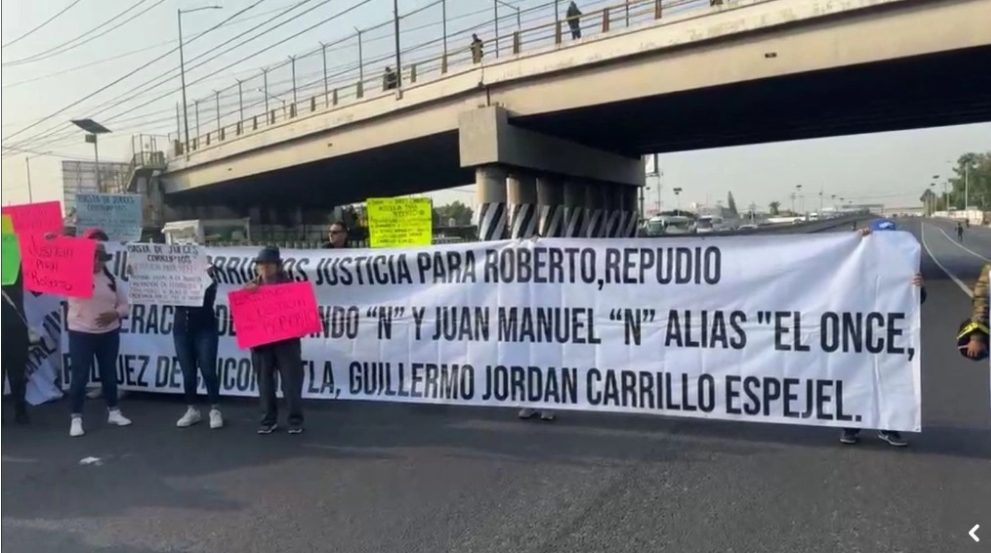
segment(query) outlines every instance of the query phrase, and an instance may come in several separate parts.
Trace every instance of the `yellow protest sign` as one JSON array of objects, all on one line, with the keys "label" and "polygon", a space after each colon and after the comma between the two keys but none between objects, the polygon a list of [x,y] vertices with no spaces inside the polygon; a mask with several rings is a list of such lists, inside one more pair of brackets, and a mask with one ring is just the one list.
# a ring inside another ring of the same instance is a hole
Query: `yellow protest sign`
[{"label": "yellow protest sign", "polygon": [[368,221],[371,247],[399,247],[426,246],[432,244],[432,204],[429,198],[369,198],[367,202]]},{"label": "yellow protest sign", "polygon": [[14,233],[13,225],[11,215],[4,215],[0,216],[0,231],[3,235],[12,234]]}]

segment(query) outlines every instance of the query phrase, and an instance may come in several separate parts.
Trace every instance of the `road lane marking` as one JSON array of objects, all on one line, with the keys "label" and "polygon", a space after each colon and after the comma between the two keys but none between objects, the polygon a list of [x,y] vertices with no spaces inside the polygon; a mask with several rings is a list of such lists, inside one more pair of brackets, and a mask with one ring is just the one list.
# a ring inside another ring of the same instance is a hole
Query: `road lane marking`
[{"label": "road lane marking", "polygon": [[936,227],[943,235],[955,245],[959,247],[967,252],[972,255],[986,262],[991,262],[991,259],[987,258],[982,255],[975,252],[962,244],[958,241],[952,238],[946,231],[939,227]]},{"label": "road lane marking", "polygon": [[943,265],[928,246],[925,237],[925,233],[926,223],[920,224],[921,230],[920,234],[921,238],[921,242],[923,247],[934,262],[949,278],[961,288],[968,297],[973,298],[973,292],[970,287]]}]

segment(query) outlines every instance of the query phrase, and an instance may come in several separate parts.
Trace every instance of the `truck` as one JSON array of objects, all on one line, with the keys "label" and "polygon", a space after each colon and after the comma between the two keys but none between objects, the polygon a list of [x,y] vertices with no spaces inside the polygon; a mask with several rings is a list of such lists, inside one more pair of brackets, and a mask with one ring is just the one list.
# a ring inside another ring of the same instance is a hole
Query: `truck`
[{"label": "truck", "polygon": [[188,220],[166,223],[162,230],[166,244],[191,244],[210,245],[220,243],[250,243],[250,218],[238,219]]}]

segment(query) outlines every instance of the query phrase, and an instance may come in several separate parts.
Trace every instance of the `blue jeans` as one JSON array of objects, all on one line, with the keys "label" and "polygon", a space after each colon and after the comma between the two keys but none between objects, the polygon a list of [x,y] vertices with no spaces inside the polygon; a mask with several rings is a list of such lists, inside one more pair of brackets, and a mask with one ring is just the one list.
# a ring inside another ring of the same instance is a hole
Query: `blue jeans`
[{"label": "blue jeans", "polygon": [[217,358],[219,335],[217,328],[212,326],[205,326],[176,330],[173,334],[175,351],[183,374],[184,395],[187,405],[195,405],[197,393],[197,372],[202,376],[207,393],[209,404],[213,406],[219,405],[219,378],[217,370]]},{"label": "blue jeans", "polygon": [[85,399],[86,389],[95,361],[98,368],[104,397],[107,407],[112,410],[118,407],[118,388],[116,367],[120,341],[120,329],[104,333],[96,334],[69,330],[70,390],[70,402],[71,412],[74,416],[81,415]]}]

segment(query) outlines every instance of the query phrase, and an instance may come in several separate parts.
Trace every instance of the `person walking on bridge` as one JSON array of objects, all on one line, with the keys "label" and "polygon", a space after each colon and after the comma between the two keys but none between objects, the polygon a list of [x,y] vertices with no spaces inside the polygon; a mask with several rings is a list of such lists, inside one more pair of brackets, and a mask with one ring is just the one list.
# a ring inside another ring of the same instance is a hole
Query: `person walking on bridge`
[{"label": "person walking on bridge", "polygon": [[567,21],[573,40],[577,40],[581,38],[581,27],[580,20],[582,13],[575,2],[573,0],[569,5],[566,12]]},{"label": "person walking on bridge", "polygon": [[[889,219],[879,219],[872,222],[871,227],[861,229],[859,232],[862,237],[867,237],[876,231],[891,231],[898,230],[896,223]],[[878,430],[878,437],[892,446],[897,447],[904,447],[908,445],[908,442],[902,438],[899,432],[888,430]],[[859,440],[860,428],[846,428],[841,432],[840,442],[849,445],[856,444]],[[923,278],[921,273],[917,273],[911,282],[915,286],[920,287],[920,301],[924,303],[927,296]]]}]

